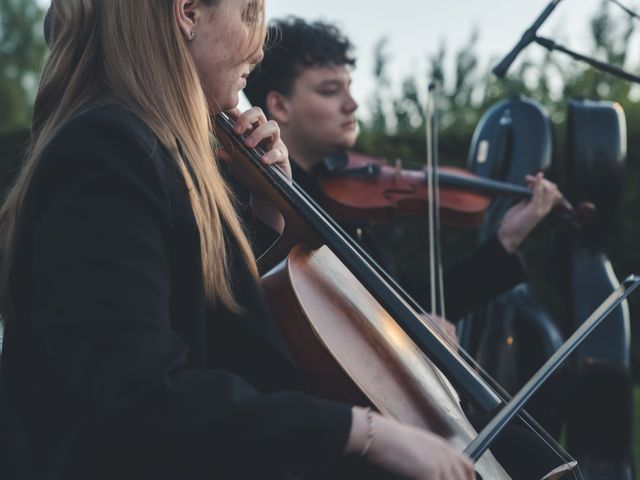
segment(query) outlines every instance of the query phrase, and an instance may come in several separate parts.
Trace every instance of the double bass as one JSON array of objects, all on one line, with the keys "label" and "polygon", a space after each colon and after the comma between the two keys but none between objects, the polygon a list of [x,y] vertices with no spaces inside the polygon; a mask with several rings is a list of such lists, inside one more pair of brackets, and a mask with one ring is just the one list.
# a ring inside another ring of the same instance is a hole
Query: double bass
[{"label": "double bass", "polygon": [[[282,236],[259,261],[263,288],[274,301],[271,306],[294,357],[318,394],[336,399],[370,406],[395,419],[431,430],[449,439],[461,449],[467,448],[477,435],[460,406],[459,394],[485,412],[494,413],[505,405],[506,399],[464,359],[455,346],[447,343],[435,324],[423,315],[420,307],[394,283],[322,209],[276,168],[264,168],[260,161],[261,153],[245,148],[242,139],[233,135],[233,122],[219,114],[215,119],[225,147],[234,157],[250,160],[243,171],[253,185],[268,195],[285,218],[286,226]],[[474,453],[477,477],[485,480],[510,478],[484,445]],[[542,472],[540,478],[561,478],[575,467],[575,462],[547,437],[546,441],[555,447],[559,455],[558,467],[552,472]],[[303,314],[303,319],[294,318],[295,313]]]}]

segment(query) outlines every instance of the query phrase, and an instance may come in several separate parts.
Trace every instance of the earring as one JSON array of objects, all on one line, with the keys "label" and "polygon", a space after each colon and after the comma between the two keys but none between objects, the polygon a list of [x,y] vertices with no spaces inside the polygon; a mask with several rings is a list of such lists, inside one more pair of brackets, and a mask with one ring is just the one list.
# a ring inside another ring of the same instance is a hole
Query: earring
[{"label": "earring", "polygon": [[195,31],[193,29],[190,34],[191,38],[191,40],[195,39],[196,35]]}]

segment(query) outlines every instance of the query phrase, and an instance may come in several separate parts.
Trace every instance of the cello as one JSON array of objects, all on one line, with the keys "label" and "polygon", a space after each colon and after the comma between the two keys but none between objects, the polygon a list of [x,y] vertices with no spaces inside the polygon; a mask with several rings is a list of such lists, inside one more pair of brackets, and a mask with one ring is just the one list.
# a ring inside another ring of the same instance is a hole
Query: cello
[{"label": "cello", "polygon": [[[430,429],[448,438],[460,448],[466,448],[476,434],[462,411],[457,392],[486,412],[496,412],[506,401],[462,357],[454,346],[447,343],[432,322],[420,315],[421,309],[378,267],[365,254],[311,199],[276,168],[264,168],[260,162],[261,154],[245,147],[242,139],[233,134],[233,124],[225,115],[217,115],[216,122],[225,148],[237,158],[250,159],[243,171],[260,190],[267,194],[285,217],[286,225],[283,235],[259,261],[263,288],[275,302],[271,305],[293,355],[320,395],[372,406],[384,414],[405,422]],[[507,474],[484,446],[474,456],[478,478],[491,479],[509,479]],[[539,475],[545,478],[560,478],[575,467],[575,462],[557,447],[561,459],[557,469]],[[291,308],[305,314],[306,322],[293,320]],[[284,291],[283,284],[295,282],[295,294]]]}]

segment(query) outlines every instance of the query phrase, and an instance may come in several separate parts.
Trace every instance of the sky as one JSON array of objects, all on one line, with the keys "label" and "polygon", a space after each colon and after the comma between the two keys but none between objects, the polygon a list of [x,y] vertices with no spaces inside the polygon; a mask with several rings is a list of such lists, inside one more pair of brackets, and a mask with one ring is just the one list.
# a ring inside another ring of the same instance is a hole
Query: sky
[{"label": "sky", "polygon": [[[293,14],[310,20],[322,19],[334,22],[349,36],[356,47],[358,65],[353,74],[353,87],[355,99],[365,106],[373,91],[373,51],[375,43],[384,36],[389,39],[388,49],[392,59],[391,67],[392,77],[397,88],[402,79],[412,73],[425,76],[427,72],[427,59],[438,51],[439,46],[444,43],[449,52],[450,68],[453,62],[453,53],[466,44],[473,30],[477,29],[480,35],[474,49],[481,60],[481,68],[486,69],[513,48],[522,35],[549,4],[549,0],[399,0],[374,2],[370,0],[272,0],[268,5],[268,17],[275,18]],[[582,52],[590,52],[589,21],[604,0],[562,0],[539,32],[540,36],[550,37],[569,47]],[[545,53],[541,46],[530,45],[522,57],[538,58]],[[628,7],[640,11],[640,0],[620,0]],[[623,12],[612,4],[612,12]]]},{"label": "sky", "polygon": [[[390,72],[392,81],[396,88],[408,74],[426,76],[428,58],[436,53],[443,42],[449,52],[449,69],[453,63],[453,53],[465,45],[474,29],[478,30],[480,36],[475,46],[475,50],[485,70],[514,46],[526,30],[551,1],[547,0],[381,0],[375,2],[371,0],[267,0],[267,17],[272,18],[294,15],[310,20],[323,19],[337,24],[355,45],[358,64],[353,74],[353,90],[355,98],[365,110],[374,88],[372,71],[374,44],[383,37],[389,38],[388,51],[391,56]],[[539,31],[540,35],[550,37],[566,46],[582,52],[590,53],[589,21],[604,0],[562,0],[551,16]],[[521,57],[539,58],[545,53],[541,46],[530,45]],[[640,12],[640,0],[619,0],[626,6]],[[619,12],[621,20],[625,16],[620,9],[611,4],[612,11]],[[39,0],[42,5],[48,5],[49,0]]]}]

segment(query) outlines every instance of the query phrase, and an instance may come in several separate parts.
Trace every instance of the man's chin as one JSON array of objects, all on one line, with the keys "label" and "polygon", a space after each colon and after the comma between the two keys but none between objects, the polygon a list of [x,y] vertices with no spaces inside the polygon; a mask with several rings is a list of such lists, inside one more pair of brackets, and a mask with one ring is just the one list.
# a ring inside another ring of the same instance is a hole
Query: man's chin
[{"label": "man's chin", "polygon": [[336,144],[336,150],[349,150],[351,149],[356,145],[357,135],[355,134],[351,135],[347,135],[342,137],[340,141]]}]

